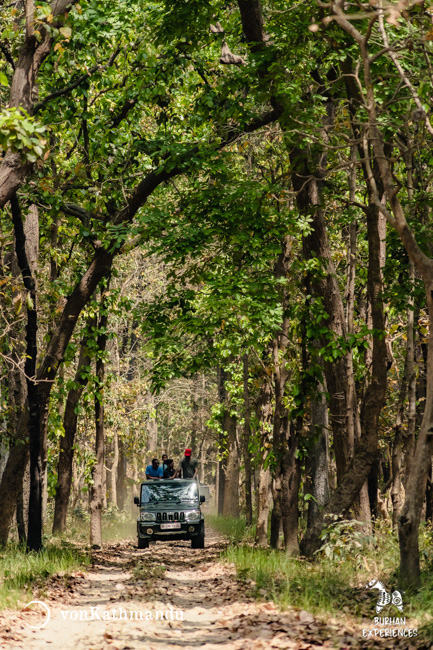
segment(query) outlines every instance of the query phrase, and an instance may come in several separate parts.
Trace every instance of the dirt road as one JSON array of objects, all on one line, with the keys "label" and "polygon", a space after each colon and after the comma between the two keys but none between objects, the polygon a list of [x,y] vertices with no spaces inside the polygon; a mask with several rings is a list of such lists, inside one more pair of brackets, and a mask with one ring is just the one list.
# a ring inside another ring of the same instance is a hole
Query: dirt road
[{"label": "dirt road", "polygon": [[[364,639],[360,629],[344,629],[335,621],[319,622],[307,612],[290,610],[281,614],[271,602],[256,603],[247,593],[251,586],[236,579],[234,568],[220,563],[218,557],[226,542],[215,533],[206,539],[206,550],[192,550],[187,542],[158,543],[143,551],[138,551],[131,541],[109,546],[95,553],[92,567],[71,577],[56,577],[45,590],[34,598],[42,602],[20,612],[0,617],[0,647],[10,649],[109,650],[184,650],[201,647],[205,650],[252,650],[279,648],[294,650],[328,648],[385,648],[383,639],[368,644]],[[409,644],[398,647],[410,648]]]}]

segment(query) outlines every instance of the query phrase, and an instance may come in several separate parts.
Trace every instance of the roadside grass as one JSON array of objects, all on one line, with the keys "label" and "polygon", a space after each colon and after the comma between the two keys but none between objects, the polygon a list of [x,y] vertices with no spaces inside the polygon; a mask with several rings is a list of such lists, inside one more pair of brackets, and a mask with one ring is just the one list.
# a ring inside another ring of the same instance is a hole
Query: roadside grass
[{"label": "roadside grass", "polygon": [[[51,530],[52,522],[47,522],[43,548],[39,553],[27,552],[24,546],[13,542],[0,549],[0,610],[22,606],[31,600],[35,592],[42,590],[49,579],[54,576],[60,576],[66,580],[70,573],[90,564],[91,560],[91,554],[87,549],[89,542],[89,517],[87,513],[79,512],[71,515],[68,519],[67,529],[65,533],[59,536],[53,536],[47,532]],[[103,514],[103,542],[108,543],[119,540],[135,538],[136,533],[136,526],[135,517],[128,513],[111,509]]]},{"label": "roadside grass", "polygon": [[[231,543],[223,554],[223,559],[234,564],[240,579],[245,580],[253,595],[259,599],[272,600],[282,608],[293,607],[305,610],[322,617],[345,618],[363,622],[369,625],[373,623],[378,590],[366,590],[366,585],[374,578],[382,580],[391,592],[397,589],[397,572],[399,561],[398,537],[386,523],[379,522],[373,535],[367,535],[355,530],[352,522],[346,522],[345,526],[336,524],[334,532],[330,526],[325,546],[313,562],[305,559],[287,556],[284,551],[254,547],[252,541],[252,530],[245,527],[245,522],[215,517],[210,522],[214,528],[227,535]],[[422,561],[422,577],[421,588],[415,593],[403,594],[404,613],[389,609],[381,615],[391,617],[406,617],[412,628],[418,628],[423,637],[433,640],[433,537],[431,529],[422,526],[420,536],[420,545]]]},{"label": "roadside grass", "polygon": [[11,543],[0,549],[0,610],[7,608],[12,608],[28,603],[36,589],[42,588],[49,578],[56,575],[66,576],[89,562],[89,558],[80,550],[73,545],[65,542],[58,544],[48,543],[39,553],[29,552],[21,545]]},{"label": "roadside grass", "polygon": [[236,544],[241,542],[246,543],[254,541],[255,533],[255,525],[248,527],[244,518],[224,517],[213,514],[206,514],[205,517],[206,524],[219,531],[229,539],[231,543]]}]

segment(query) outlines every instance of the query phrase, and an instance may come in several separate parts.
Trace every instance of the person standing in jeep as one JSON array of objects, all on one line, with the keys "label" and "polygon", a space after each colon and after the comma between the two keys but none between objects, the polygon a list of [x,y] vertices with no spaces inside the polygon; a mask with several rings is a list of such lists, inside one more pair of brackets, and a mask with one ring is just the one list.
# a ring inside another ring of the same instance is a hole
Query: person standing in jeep
[{"label": "person standing in jeep", "polygon": [[187,479],[196,479],[198,471],[198,460],[195,458],[191,458],[192,450],[187,448],[184,453],[184,457],[180,463],[180,465],[182,472],[182,478]]}]

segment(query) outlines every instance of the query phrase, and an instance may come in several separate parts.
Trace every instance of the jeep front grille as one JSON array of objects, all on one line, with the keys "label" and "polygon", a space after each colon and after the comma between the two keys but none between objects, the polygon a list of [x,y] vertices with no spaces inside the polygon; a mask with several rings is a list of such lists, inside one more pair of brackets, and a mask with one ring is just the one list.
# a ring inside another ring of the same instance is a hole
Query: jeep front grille
[{"label": "jeep front grille", "polygon": [[185,521],[185,513],[183,512],[157,512],[156,515],[156,522],[177,521]]}]

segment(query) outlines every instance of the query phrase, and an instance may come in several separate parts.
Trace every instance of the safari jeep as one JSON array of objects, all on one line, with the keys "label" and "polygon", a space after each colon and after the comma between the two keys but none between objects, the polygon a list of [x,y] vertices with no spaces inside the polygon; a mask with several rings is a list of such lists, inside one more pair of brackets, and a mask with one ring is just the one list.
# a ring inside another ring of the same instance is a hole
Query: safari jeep
[{"label": "safari jeep", "polygon": [[140,497],[134,497],[134,503],[141,508],[137,524],[138,549],[147,549],[151,540],[191,540],[191,548],[204,548],[204,520],[200,506],[205,500],[205,495],[200,495],[199,484],[194,480],[176,479],[168,480],[149,480],[141,484]]}]

